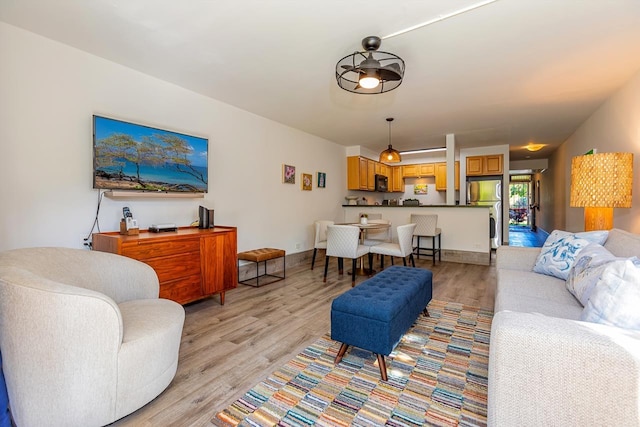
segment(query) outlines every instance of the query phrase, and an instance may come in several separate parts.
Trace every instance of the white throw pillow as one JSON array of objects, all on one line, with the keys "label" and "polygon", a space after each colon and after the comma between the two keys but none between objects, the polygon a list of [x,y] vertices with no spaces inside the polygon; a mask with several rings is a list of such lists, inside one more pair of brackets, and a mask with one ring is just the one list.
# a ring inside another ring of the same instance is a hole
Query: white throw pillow
[{"label": "white throw pillow", "polygon": [[563,280],[567,280],[570,270],[574,263],[577,255],[581,249],[591,243],[604,244],[608,235],[608,231],[599,231],[574,233],[558,230],[554,230],[548,237],[543,246],[534,266],[533,271],[539,273],[553,276]]},{"label": "white throw pillow", "polygon": [[583,306],[587,306],[586,305],[592,292],[602,273],[609,263],[618,259],[623,260],[625,258],[618,258],[601,245],[594,243],[590,243],[581,250],[577,256],[574,264],[570,271],[566,284],[567,289],[578,299]]},{"label": "white throw pillow", "polygon": [[629,329],[640,330],[640,273],[640,260],[634,257],[626,260],[621,260],[610,262],[605,269],[581,315],[580,320],[604,324]]}]

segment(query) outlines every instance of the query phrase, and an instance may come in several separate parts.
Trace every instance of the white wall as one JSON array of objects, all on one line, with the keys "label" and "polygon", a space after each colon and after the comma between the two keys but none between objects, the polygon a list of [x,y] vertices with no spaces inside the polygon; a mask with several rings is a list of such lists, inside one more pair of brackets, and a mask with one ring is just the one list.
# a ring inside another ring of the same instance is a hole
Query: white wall
[{"label": "white wall", "polygon": [[[81,247],[81,237],[89,232],[95,215],[98,192],[92,189],[92,113],[209,138],[209,192],[204,199],[103,199],[99,217],[102,231],[117,231],[122,207],[129,206],[143,229],[154,223],[172,222],[184,227],[197,218],[199,204],[215,209],[215,224],[238,226],[238,250],[269,246],[285,249],[289,254],[313,248],[312,222],[316,219],[340,220],[346,185],[346,163],[344,147],[288,127],[15,27],[0,23],[0,234],[0,250],[32,246],[54,246]],[[281,169],[283,162],[297,167],[296,185],[281,184]],[[315,174],[312,192],[302,192],[299,184],[301,172]],[[315,177],[317,171],[327,172],[327,188],[318,190]]]},{"label": "white wall", "polygon": [[545,221],[552,224],[552,228],[561,228],[573,231],[584,231],[584,208],[569,207],[571,162],[574,156],[581,155],[594,147],[600,152],[634,152],[634,172],[632,208],[614,208],[614,227],[619,228],[636,233],[640,233],[640,158],[640,73],[638,73],[614,95],[607,100],[591,117],[580,126],[572,136],[559,147],[550,159],[550,167],[553,171],[555,180],[553,199],[554,214],[545,217]]}]

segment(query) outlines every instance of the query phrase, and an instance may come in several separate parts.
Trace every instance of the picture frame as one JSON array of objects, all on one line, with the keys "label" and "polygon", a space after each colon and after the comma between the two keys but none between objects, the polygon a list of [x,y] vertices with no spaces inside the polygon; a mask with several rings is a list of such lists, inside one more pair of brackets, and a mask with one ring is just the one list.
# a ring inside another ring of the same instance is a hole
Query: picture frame
[{"label": "picture frame", "polygon": [[325,188],[326,186],[326,173],[322,172],[317,172],[317,187],[320,188]]},{"label": "picture frame", "polygon": [[291,184],[295,184],[295,178],[296,170],[295,166],[284,164],[283,163],[282,170],[282,183]]},{"label": "picture frame", "polygon": [[414,194],[419,195],[424,195],[428,194],[428,188],[427,184],[415,184],[414,187]]},{"label": "picture frame", "polygon": [[304,191],[312,191],[312,174],[302,173],[301,182],[303,192]]}]

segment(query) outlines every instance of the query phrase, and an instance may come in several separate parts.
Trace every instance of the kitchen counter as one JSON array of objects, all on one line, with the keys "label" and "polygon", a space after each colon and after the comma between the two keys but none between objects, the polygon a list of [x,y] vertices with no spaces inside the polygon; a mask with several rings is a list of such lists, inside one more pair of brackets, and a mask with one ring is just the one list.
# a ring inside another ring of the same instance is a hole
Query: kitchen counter
[{"label": "kitchen counter", "polygon": [[[379,213],[383,219],[391,220],[393,238],[397,240],[396,227],[402,225],[410,223],[411,214],[438,214],[438,223],[437,227],[441,229],[442,260],[445,261],[489,265],[491,245],[489,234],[489,220],[490,210],[489,206],[453,205],[390,206],[385,205],[343,205],[343,214],[342,223],[353,223],[358,222],[360,213],[374,214]],[[427,239],[422,239],[421,244]]]},{"label": "kitchen counter", "polygon": [[351,208],[483,208],[487,209],[487,206],[469,205],[417,205],[419,206],[403,205],[351,205],[343,204],[342,207]]}]

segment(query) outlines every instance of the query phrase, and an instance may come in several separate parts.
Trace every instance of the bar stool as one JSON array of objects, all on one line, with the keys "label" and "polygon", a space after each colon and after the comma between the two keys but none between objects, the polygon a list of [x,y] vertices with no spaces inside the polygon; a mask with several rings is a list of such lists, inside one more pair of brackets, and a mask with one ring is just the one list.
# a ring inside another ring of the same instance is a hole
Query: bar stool
[{"label": "bar stool", "polygon": [[[414,252],[417,256],[418,260],[422,250],[427,252],[424,255],[432,256],[434,266],[436,254],[438,255],[438,261],[441,261],[441,229],[437,227],[437,220],[438,216],[435,214],[420,215],[412,213],[410,222],[416,224],[416,227],[413,235],[417,238],[417,244],[414,248]],[[420,241],[421,237],[429,237],[433,240],[430,248],[425,248],[420,246]],[[437,238],[437,247],[436,244],[436,236]]]}]

